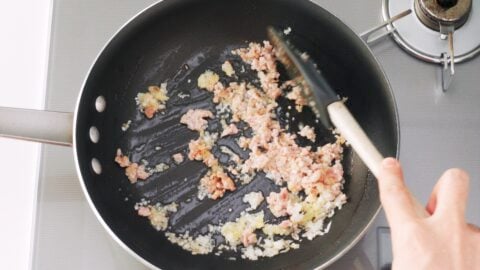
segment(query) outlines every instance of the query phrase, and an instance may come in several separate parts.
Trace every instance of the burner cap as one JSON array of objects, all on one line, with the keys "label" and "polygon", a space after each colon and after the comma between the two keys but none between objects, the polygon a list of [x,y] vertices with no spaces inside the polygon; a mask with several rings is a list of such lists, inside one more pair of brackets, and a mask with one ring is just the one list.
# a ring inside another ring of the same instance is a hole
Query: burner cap
[{"label": "burner cap", "polygon": [[414,0],[415,4],[415,12],[422,23],[428,27],[436,31],[440,31],[440,25],[445,26],[453,26],[455,30],[463,25],[467,20],[472,8],[472,0]]}]

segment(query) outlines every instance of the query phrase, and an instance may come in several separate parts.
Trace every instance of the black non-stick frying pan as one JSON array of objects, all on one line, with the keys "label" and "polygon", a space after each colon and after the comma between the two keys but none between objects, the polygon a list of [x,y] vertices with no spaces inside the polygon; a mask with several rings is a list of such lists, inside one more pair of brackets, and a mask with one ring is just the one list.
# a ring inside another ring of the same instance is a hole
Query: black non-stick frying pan
[{"label": "black non-stick frying pan", "polygon": [[[279,188],[260,174],[248,185],[242,186],[218,201],[196,199],[198,180],[208,169],[200,162],[188,161],[176,166],[170,159],[171,155],[178,152],[188,153],[188,141],[199,136],[178,123],[181,115],[191,108],[214,108],[210,94],[195,87],[197,77],[208,68],[219,72],[221,64],[228,58],[238,70],[243,63],[229,52],[233,49],[247,46],[249,41],[261,41],[266,39],[266,27],[271,25],[281,29],[289,27],[293,30],[289,37],[300,50],[308,52],[321,69],[335,90],[349,99],[346,104],[384,156],[396,156],[398,149],[398,122],[393,95],[384,74],[365,43],[336,17],[309,1],[291,0],[164,0],[143,11],[122,28],[103,50],[89,72],[79,98],[73,121],[73,144],[78,174],[86,196],[99,220],[118,243],[147,265],[164,269],[306,269],[325,267],[345,253],[359,240],[379,210],[380,206],[376,181],[356,155],[347,148],[343,161],[346,182],[344,190],[349,202],[333,217],[330,232],[311,241],[302,241],[301,248],[272,258],[262,258],[255,262],[242,259],[235,252],[222,255],[192,255],[166,240],[164,234],[151,227],[147,219],[137,216],[133,205],[143,198],[164,204],[175,201],[180,204],[179,211],[170,219],[172,231],[179,233],[187,231],[194,235],[207,232],[207,225],[235,219],[248,206],[241,202],[243,195],[253,190],[261,190],[266,194]],[[130,184],[122,170],[113,160],[118,147],[135,162],[145,158],[150,164],[165,162],[172,166],[167,172],[154,174],[146,181]],[[170,98],[165,115],[158,114],[150,121],[139,112],[134,100],[137,92],[167,81]],[[280,106],[277,114],[285,128],[295,133],[299,122],[315,125],[312,113],[308,110],[287,119],[283,109],[290,104],[285,99],[278,99]],[[33,139],[28,126],[17,132],[8,125],[5,112],[21,115],[21,111],[3,109],[0,132],[3,136],[26,137]],[[328,132],[316,123],[317,138],[315,146],[332,140]],[[68,136],[52,138],[57,132],[47,130],[37,136],[51,142],[62,140],[68,145]],[[29,111],[29,114],[50,119],[59,115]],[[237,150],[232,140],[222,139],[218,142]],[[128,120],[132,121],[130,128],[125,132],[119,127]],[[210,130],[218,129],[219,123],[213,119],[210,124]],[[253,72],[246,72],[240,79],[253,79]],[[221,162],[226,162],[219,153],[215,152]],[[188,94],[188,98],[178,97],[179,93]],[[69,122],[67,114],[62,120]],[[249,153],[239,153],[245,157]]]}]

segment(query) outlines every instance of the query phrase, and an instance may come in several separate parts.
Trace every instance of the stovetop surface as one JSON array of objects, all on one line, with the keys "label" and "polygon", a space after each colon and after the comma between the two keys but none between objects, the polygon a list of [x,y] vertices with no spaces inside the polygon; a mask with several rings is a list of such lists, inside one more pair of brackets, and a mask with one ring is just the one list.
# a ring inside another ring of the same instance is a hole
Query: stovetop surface
[{"label": "stovetop surface", "polygon": [[[456,75],[451,87],[447,93],[441,92],[440,66],[425,63],[413,58],[401,50],[389,37],[388,38],[372,46],[372,50],[385,71],[394,91],[399,112],[401,131],[400,158],[403,164],[407,183],[420,201],[426,202],[434,184],[444,170],[451,167],[462,167],[471,174],[471,190],[467,218],[469,222],[480,224],[480,197],[472,194],[480,194],[480,75],[480,57],[456,66]],[[33,269],[147,269],[113,241],[101,226],[90,209],[82,193],[75,170],[72,149],[54,146],[43,146],[37,205],[33,260]],[[88,69],[100,50],[118,28],[139,11],[156,1],[152,0],[105,0],[101,1],[87,0],[71,0],[67,1],[54,1],[46,106],[48,110],[73,111],[76,98]],[[382,212],[361,242],[341,259],[328,269],[380,269],[391,260],[388,225]],[[340,18],[356,32],[360,33],[381,22],[381,0],[356,1],[316,0],[315,2]]]}]

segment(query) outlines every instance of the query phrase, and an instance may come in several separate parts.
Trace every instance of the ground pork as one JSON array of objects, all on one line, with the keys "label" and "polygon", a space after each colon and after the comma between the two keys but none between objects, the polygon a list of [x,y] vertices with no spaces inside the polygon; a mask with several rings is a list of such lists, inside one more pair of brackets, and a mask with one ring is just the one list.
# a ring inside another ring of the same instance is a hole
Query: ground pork
[{"label": "ground pork", "polygon": [[199,109],[190,109],[181,117],[180,122],[181,123],[187,125],[188,128],[192,130],[200,131],[204,130],[207,126],[208,124],[207,120],[204,119],[207,118],[213,118],[213,113],[207,110]]},{"label": "ground pork", "polygon": [[157,204],[153,205],[144,204],[140,203],[135,205],[135,209],[136,209],[139,216],[146,217],[150,220],[151,225],[158,231],[166,231],[169,221],[169,216],[173,213],[177,212],[178,205],[175,203],[173,203],[166,205]]},{"label": "ground pork", "polygon": [[292,87],[291,91],[286,95],[286,98],[294,101],[296,106],[296,110],[300,112],[302,111],[303,106],[307,105],[307,101],[302,92],[302,86],[291,83],[285,85],[292,86]]},{"label": "ground pork", "polygon": [[184,161],[184,157],[182,153],[177,153],[173,155],[172,156],[172,157],[175,163],[178,164],[182,163]]},{"label": "ground pork", "polygon": [[298,133],[299,135],[308,139],[313,142],[315,141],[316,137],[315,130],[311,127],[307,125],[306,124]]},{"label": "ground pork", "polygon": [[140,110],[144,113],[147,118],[152,118],[157,112],[166,109],[166,102],[169,98],[167,95],[167,84],[163,83],[160,87],[158,86],[148,86],[148,92],[142,93],[137,93],[136,101],[139,106]]},{"label": "ground pork", "polygon": [[215,200],[223,197],[226,191],[234,191],[236,188],[234,183],[232,179],[225,173],[221,170],[216,170],[215,172],[211,172],[204,176],[200,181],[200,189],[205,191],[209,198]]},{"label": "ground pork", "polygon": [[231,123],[233,124],[229,124],[231,125],[226,126],[222,132],[221,137],[225,137],[231,135],[237,134],[238,133],[238,129],[235,124]]},{"label": "ground pork", "polygon": [[250,43],[248,48],[242,48],[237,50],[232,53],[237,54],[242,58],[242,60],[251,65],[251,69],[257,71],[257,75],[260,80],[262,88],[265,92],[270,98],[275,99],[281,95],[281,91],[278,85],[278,81],[280,74],[277,72],[275,58],[275,51],[273,47],[269,41],[264,41],[263,46],[258,43]]},{"label": "ground pork", "polygon": [[218,166],[218,160],[214,156],[211,150],[217,138],[217,134],[211,134],[207,132],[203,132],[197,140],[191,140],[189,143],[189,149],[188,158],[191,160],[203,161],[205,165],[209,167],[213,167]]},{"label": "ground pork", "polygon": [[125,174],[129,180],[132,184],[137,182],[138,179],[143,180],[147,179],[150,175],[151,174],[146,171],[146,169],[144,165],[139,165],[138,163],[134,163],[130,162],[128,156],[123,155],[121,149],[117,149],[115,160],[120,166],[121,167],[125,168]]}]

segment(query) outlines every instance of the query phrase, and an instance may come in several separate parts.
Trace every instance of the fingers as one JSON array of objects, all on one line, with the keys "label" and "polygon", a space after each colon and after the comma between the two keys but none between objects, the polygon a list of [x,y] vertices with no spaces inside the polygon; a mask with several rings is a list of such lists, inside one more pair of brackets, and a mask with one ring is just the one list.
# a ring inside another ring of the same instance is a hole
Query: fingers
[{"label": "fingers", "polygon": [[473,231],[477,233],[480,233],[480,227],[477,226],[473,224],[467,224],[468,227]]},{"label": "fingers", "polygon": [[416,217],[413,200],[404,182],[402,170],[398,161],[393,158],[386,158],[382,162],[378,180],[380,193],[380,198],[386,213],[387,218],[392,228],[407,221],[411,220]]},{"label": "fingers", "polygon": [[438,215],[452,217],[454,216],[459,218],[464,219],[466,209],[469,185],[469,175],[460,169],[449,169],[441,176],[434,188],[427,206],[427,210],[434,215]]},{"label": "fingers", "polygon": [[426,208],[427,212],[432,216],[435,211],[437,202],[437,198],[436,194],[435,189],[434,189],[431,194],[428,202]]}]

